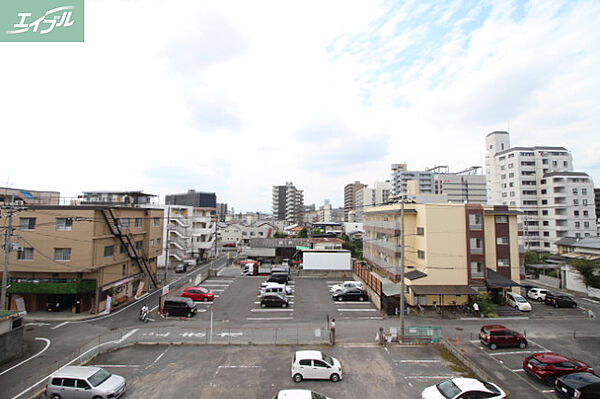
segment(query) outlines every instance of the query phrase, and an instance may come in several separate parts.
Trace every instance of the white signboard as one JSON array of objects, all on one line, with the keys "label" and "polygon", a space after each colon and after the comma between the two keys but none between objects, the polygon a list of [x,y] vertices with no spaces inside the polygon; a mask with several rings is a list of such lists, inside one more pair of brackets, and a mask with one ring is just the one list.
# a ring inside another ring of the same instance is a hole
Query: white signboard
[{"label": "white signboard", "polygon": [[106,299],[106,306],[105,311],[106,313],[110,313],[111,305],[111,296],[107,296]]}]

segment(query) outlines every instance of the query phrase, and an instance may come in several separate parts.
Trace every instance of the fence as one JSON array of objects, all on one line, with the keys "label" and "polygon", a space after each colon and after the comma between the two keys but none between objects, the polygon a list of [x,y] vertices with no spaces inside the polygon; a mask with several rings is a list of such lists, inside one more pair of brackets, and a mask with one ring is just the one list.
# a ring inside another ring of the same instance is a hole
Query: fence
[{"label": "fence", "polygon": [[415,344],[432,343],[440,342],[442,338],[441,327],[421,326],[405,326],[402,341],[399,332],[399,328],[394,327],[388,328],[380,328],[377,337],[380,344],[399,342]]},{"label": "fence", "polygon": [[36,368],[35,374],[21,380],[5,390],[6,397],[17,398],[30,398],[37,397],[45,385],[49,376],[60,368],[69,365],[80,365],[88,363],[101,353],[136,344],[180,344],[203,345],[207,344],[234,345],[262,344],[281,345],[317,345],[330,344],[330,330],[318,327],[291,328],[246,328],[242,329],[232,328],[205,328],[201,329],[174,327],[163,327],[161,328],[140,328],[115,331],[98,336],[60,360],[51,363],[41,364]]},{"label": "fence", "polygon": [[360,263],[361,262],[354,261],[353,266],[353,271],[367,286],[373,290],[375,294],[381,297],[382,281],[375,276],[369,271],[367,267]]}]

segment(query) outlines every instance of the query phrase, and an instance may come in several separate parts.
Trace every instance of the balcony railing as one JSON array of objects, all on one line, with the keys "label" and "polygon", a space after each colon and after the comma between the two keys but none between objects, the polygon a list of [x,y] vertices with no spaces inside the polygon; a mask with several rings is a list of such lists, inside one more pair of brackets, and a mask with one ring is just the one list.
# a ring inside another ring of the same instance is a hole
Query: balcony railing
[{"label": "balcony railing", "polygon": [[380,239],[374,239],[364,238],[363,241],[365,244],[370,245],[368,244],[375,246],[386,249],[396,252],[401,252],[401,248],[399,244],[393,241],[387,241]]},{"label": "balcony railing", "polygon": [[392,270],[396,270],[399,266],[373,255],[365,251],[363,255],[366,260],[367,260],[383,268]]},{"label": "balcony railing", "polygon": [[401,226],[399,222],[395,221],[365,221],[363,224],[364,228],[379,229],[400,230]]}]

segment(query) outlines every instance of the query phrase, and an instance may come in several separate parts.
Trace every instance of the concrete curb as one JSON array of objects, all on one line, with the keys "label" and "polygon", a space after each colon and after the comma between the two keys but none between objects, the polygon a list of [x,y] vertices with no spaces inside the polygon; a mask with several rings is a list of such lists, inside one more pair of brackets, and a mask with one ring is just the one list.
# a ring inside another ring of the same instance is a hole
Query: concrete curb
[{"label": "concrete curb", "polygon": [[488,373],[478,366],[476,362],[472,360],[458,348],[455,344],[451,343],[448,339],[444,338],[440,342],[443,346],[446,349],[480,379],[486,381],[490,381],[496,383],[495,379],[491,377]]}]

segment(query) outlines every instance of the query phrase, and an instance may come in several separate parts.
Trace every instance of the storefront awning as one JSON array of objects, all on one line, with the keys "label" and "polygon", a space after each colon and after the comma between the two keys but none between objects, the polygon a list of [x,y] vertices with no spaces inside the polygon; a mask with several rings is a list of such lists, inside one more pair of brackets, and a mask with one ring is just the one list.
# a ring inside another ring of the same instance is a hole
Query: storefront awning
[{"label": "storefront awning", "polygon": [[489,268],[487,268],[487,272],[486,285],[491,288],[506,288],[515,286],[519,286],[521,285],[504,276]]},{"label": "storefront awning", "polygon": [[470,287],[466,285],[411,285],[410,287],[413,291],[415,295],[476,295],[479,293]]}]

